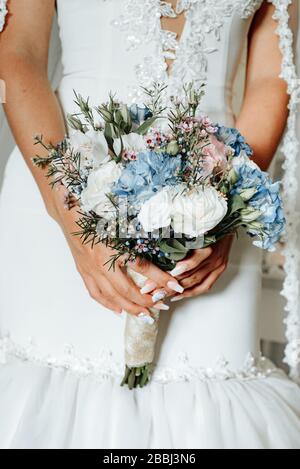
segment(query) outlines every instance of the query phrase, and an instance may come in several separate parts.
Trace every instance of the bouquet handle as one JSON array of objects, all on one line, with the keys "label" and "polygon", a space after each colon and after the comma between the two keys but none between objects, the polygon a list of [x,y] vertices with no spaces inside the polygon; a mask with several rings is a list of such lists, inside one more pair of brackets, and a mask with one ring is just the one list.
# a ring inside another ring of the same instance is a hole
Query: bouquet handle
[{"label": "bouquet handle", "polygon": [[[153,324],[148,324],[142,321],[139,317],[127,314],[125,332],[125,354],[126,370],[122,385],[127,384],[130,389],[132,389],[138,386],[142,387],[147,384],[150,379],[152,365],[154,360],[156,341],[157,341],[159,317],[159,310],[152,308],[151,313],[154,320]],[[142,288],[147,279],[140,274],[128,268],[128,273],[138,287]]]}]

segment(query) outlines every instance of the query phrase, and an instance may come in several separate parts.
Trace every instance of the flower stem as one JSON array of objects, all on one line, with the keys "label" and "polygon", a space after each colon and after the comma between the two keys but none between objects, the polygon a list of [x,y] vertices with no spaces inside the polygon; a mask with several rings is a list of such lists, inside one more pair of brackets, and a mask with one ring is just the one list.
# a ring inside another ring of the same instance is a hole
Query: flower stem
[{"label": "flower stem", "polygon": [[151,365],[147,364],[145,366],[139,367],[130,367],[126,366],[125,374],[123,380],[121,384],[121,386],[127,385],[130,390],[139,387],[141,388],[148,384],[148,383],[150,379],[150,366]]}]

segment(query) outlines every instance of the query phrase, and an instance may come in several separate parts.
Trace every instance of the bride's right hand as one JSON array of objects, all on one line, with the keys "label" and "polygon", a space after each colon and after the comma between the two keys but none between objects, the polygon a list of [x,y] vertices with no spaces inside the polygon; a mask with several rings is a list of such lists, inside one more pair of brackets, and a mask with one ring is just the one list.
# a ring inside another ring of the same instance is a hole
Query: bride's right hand
[{"label": "bride's right hand", "polygon": [[[65,191],[62,185],[55,193],[55,210],[50,215],[58,222],[62,229],[68,242],[78,270],[91,297],[105,307],[120,315],[124,311],[135,316],[142,315],[151,315],[149,309],[155,307],[158,309],[167,309],[167,307],[161,303],[154,304],[152,296],[148,294],[143,294],[130,277],[124,268],[122,259],[116,263],[115,269],[109,269],[108,263],[114,253],[113,249],[108,248],[103,244],[98,244],[92,248],[90,244],[84,245],[79,237],[71,234],[79,230],[76,222],[79,218],[77,206],[71,210],[65,209]],[[146,277],[148,280],[152,281],[153,289],[158,285],[162,285],[166,287],[170,281],[174,283],[174,278],[169,275],[150,263],[146,262],[138,262],[131,265],[132,269]]]}]

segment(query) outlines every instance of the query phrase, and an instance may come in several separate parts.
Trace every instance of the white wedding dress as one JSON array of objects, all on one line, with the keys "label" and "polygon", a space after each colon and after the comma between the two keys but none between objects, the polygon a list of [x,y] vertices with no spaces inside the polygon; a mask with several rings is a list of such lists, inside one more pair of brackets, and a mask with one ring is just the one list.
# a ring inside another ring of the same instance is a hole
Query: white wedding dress
[{"label": "white wedding dress", "polygon": [[[37,188],[17,148],[9,159],[0,200],[0,255],[2,267],[0,273],[0,448],[134,448],[287,449],[300,448],[300,389],[269,362],[259,356],[259,315],[261,284],[261,253],[244,234],[234,244],[228,269],[210,293],[178,304],[171,311],[162,313],[155,371],[150,386],[132,391],[119,387],[124,366],[124,331],[125,317],[121,319],[90,299],[79,275],[61,230],[47,215]],[[157,0],[58,0],[57,5],[63,56],[64,74],[57,94],[66,113],[74,111],[73,88],[96,104],[106,99],[110,90],[116,91],[119,97],[127,101],[139,101],[139,82],[147,86],[152,80],[167,81],[172,92],[177,92],[185,80],[208,80],[202,109],[215,120],[226,125],[235,125],[231,105],[233,81],[254,13],[261,6],[262,0],[182,0],[177,4],[186,10],[185,28],[179,41],[161,27],[160,15],[174,15],[168,3]],[[164,51],[175,48],[176,56],[171,77],[167,78]]]}]

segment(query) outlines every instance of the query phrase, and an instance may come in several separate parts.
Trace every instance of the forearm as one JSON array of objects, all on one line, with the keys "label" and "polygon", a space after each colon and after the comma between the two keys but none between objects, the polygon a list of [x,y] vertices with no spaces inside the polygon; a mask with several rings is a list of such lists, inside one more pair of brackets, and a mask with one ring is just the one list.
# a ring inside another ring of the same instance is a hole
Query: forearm
[{"label": "forearm", "polygon": [[247,90],[241,111],[237,119],[236,126],[243,135],[254,150],[254,155],[253,160],[264,170],[268,169],[274,155],[279,144],[285,128],[288,114],[288,97],[284,81],[279,78],[270,78],[254,84]]},{"label": "forearm", "polygon": [[6,59],[6,68],[1,71],[1,78],[5,81],[7,90],[6,97],[6,103],[4,106],[7,117],[16,141],[24,157],[26,162],[36,181],[41,193],[48,211],[52,216],[56,217],[56,208],[55,195],[45,177],[45,173],[39,169],[34,167],[30,159],[37,154],[44,156],[47,152],[41,147],[34,146],[34,137],[37,135],[43,135],[45,142],[50,142],[55,144],[61,140],[65,134],[65,126],[63,116],[59,104],[55,95],[51,88],[45,71],[31,60],[23,56],[12,55]]}]

